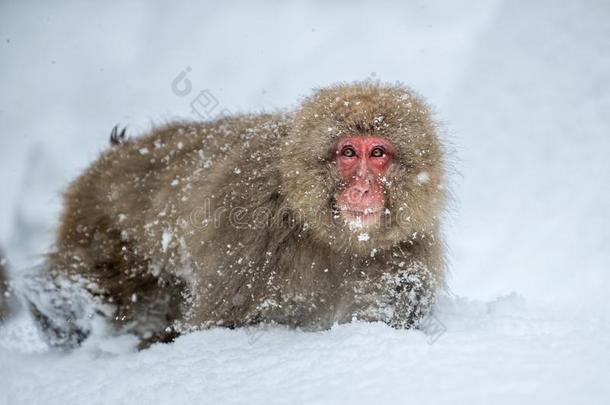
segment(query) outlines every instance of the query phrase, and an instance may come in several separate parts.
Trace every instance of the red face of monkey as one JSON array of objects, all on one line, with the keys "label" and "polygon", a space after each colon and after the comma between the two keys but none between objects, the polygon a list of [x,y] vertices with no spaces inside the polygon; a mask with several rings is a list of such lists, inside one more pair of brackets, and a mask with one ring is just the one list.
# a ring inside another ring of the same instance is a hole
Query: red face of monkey
[{"label": "red face of monkey", "polygon": [[384,188],[382,182],[388,168],[393,160],[393,152],[392,145],[382,137],[370,136],[351,136],[340,139],[336,148],[336,160],[344,186],[337,197],[337,204],[344,219],[351,225],[358,227],[366,226],[379,222],[385,206]]}]

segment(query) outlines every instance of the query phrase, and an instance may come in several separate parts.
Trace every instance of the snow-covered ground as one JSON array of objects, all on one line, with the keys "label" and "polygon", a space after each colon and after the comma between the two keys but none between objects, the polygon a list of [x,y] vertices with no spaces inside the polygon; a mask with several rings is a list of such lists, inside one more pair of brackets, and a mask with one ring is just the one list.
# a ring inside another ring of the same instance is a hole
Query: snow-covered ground
[{"label": "snow-covered ground", "polygon": [[[457,198],[446,225],[451,259],[450,292],[440,301],[435,320],[446,332],[432,337],[417,331],[398,331],[381,324],[351,324],[316,334],[287,330],[209,330],[183,336],[174,343],[136,353],[131,338],[95,337],[73,353],[49,352],[25,314],[0,328],[0,404],[189,403],[498,403],[606,404],[610,399],[610,308],[607,300],[610,281],[610,5],[605,0],[561,3],[545,0],[535,2],[487,1],[453,2],[425,1],[384,2],[154,3],[142,1],[122,5],[65,2],[17,2],[0,4],[0,171],[0,243],[11,261],[11,276],[18,279],[50,245],[60,206],[61,191],[105,146],[113,124],[128,124],[131,133],[144,132],[154,122],[193,116],[189,102],[206,89],[220,102],[210,116],[223,110],[246,111],[291,107],[314,86],[369,77],[409,83],[429,99],[443,124],[444,138],[455,148],[453,186]],[[183,70],[193,86],[186,96],[172,90],[172,82]]]}]

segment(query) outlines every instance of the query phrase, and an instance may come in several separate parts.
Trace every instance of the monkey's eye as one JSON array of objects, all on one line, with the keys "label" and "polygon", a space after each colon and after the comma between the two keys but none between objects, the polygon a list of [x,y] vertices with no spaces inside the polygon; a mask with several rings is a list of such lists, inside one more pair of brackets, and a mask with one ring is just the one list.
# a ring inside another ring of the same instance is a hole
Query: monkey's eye
[{"label": "monkey's eye", "polygon": [[356,156],[356,154],[355,150],[351,147],[350,148],[349,146],[342,149],[341,154],[345,157],[352,157]]},{"label": "monkey's eye", "polygon": [[377,147],[372,150],[371,155],[373,157],[381,157],[385,155],[385,151],[381,148],[379,147]]}]

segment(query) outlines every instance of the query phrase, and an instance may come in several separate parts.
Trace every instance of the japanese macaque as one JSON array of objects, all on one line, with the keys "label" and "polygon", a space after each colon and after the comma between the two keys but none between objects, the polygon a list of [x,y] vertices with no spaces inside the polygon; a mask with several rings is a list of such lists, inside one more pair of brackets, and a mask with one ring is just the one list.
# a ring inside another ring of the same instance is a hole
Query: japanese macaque
[{"label": "japanese macaque", "polygon": [[[381,321],[398,328],[415,328],[434,302],[435,293],[443,283],[444,259],[439,223],[445,203],[443,151],[428,106],[407,87],[371,82],[336,85],[316,91],[293,113],[230,116],[207,122],[173,122],[139,138],[113,135],[113,145],[68,188],[55,246],[46,263],[46,292],[57,293],[78,285],[97,306],[96,313],[110,320],[118,332],[133,333],[142,338],[142,347],[153,342],[170,341],[182,332],[214,326],[239,327],[263,323],[287,325],[315,331],[354,320]],[[76,322],[84,310],[71,299],[53,299],[50,307],[30,298],[34,312],[56,344],[77,344],[88,335],[87,326]]]}]

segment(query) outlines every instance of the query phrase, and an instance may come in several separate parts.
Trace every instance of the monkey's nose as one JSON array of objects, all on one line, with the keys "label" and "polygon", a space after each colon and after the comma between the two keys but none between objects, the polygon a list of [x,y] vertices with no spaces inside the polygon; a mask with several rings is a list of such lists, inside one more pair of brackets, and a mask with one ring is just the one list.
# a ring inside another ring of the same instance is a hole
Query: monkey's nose
[{"label": "monkey's nose", "polygon": [[353,203],[358,203],[367,198],[369,193],[370,187],[367,185],[353,185],[350,189],[348,195],[348,202]]}]

